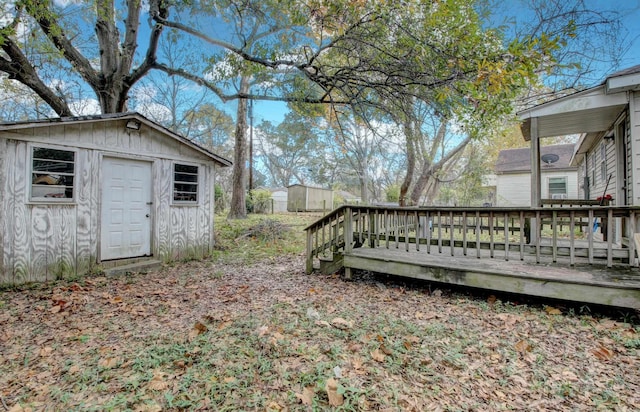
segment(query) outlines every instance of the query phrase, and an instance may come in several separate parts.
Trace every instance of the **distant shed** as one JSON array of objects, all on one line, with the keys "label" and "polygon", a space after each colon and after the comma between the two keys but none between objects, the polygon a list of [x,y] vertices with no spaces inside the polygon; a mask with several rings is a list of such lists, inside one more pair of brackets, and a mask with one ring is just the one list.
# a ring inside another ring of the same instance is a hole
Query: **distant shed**
[{"label": "distant shed", "polygon": [[306,212],[331,210],[333,207],[333,190],[296,184],[288,187],[287,211],[292,212]]}]

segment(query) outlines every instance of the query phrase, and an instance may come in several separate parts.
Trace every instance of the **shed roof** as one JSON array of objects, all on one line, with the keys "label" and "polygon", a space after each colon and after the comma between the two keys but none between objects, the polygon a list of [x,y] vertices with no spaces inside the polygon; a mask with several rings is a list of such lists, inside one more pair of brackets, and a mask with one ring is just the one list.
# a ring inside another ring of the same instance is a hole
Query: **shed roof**
[{"label": "shed roof", "polygon": [[[529,146],[525,148],[507,149],[500,151],[495,166],[495,171],[497,174],[531,172],[531,150]],[[554,154],[559,157],[557,161],[549,164],[544,163],[540,166],[542,171],[555,170],[572,169],[576,168],[570,164],[574,151],[575,144],[561,144],[557,145],[544,146],[540,148],[541,156],[548,154]]]},{"label": "shed roof", "polygon": [[0,131],[5,130],[11,130],[35,127],[46,127],[55,124],[72,124],[98,122],[102,122],[127,119],[140,121],[141,123],[166,135],[178,141],[207,156],[217,163],[222,166],[231,166],[232,162],[225,158],[216,154],[183,136],[172,131],[167,128],[152,121],[137,112],[128,112],[124,113],[105,114],[71,117],[31,120],[25,121],[0,123]]}]

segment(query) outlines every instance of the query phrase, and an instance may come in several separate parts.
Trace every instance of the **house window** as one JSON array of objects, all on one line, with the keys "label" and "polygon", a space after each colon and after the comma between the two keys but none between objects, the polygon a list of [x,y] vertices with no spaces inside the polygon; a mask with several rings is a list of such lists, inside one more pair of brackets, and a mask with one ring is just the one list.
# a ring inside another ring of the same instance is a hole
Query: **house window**
[{"label": "house window", "polygon": [[74,197],[75,167],[75,151],[62,150],[44,147],[32,147],[31,156],[31,200],[45,201],[72,201]]},{"label": "house window", "polygon": [[198,199],[198,166],[180,164],[176,163],[174,166],[174,171],[173,198],[174,202],[187,203],[197,203]]},{"label": "house window", "polygon": [[548,181],[549,187],[549,197],[553,199],[562,199],[567,197],[567,177],[550,177]]},{"label": "house window", "polygon": [[601,143],[600,148],[600,176],[602,181],[605,181],[607,178],[606,154],[606,145],[603,143]]}]

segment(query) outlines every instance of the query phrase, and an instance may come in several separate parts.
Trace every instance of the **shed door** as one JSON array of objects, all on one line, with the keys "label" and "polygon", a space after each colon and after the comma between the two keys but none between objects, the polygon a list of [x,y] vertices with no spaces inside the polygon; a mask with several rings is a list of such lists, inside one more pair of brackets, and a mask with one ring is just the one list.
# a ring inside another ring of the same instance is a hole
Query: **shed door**
[{"label": "shed door", "polygon": [[101,260],[105,260],[146,256],[151,255],[151,163],[135,160],[104,157],[102,164],[102,191],[101,236]]}]

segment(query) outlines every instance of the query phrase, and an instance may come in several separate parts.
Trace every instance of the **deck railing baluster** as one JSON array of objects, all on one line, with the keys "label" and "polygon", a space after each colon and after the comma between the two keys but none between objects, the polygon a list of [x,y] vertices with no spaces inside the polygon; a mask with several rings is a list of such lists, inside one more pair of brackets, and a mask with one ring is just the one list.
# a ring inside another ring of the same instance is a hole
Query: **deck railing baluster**
[{"label": "deck railing baluster", "polygon": [[533,234],[535,236],[536,242],[536,263],[540,263],[540,259],[541,253],[540,249],[541,245],[541,227],[542,229],[541,212],[536,210],[535,226]]},{"label": "deck railing baluster", "polygon": [[419,215],[418,211],[415,211],[415,233],[416,251],[418,251],[419,253],[420,247],[420,238],[421,224]]},{"label": "deck railing baluster", "polygon": [[588,263],[593,265],[594,257],[594,253],[593,249],[594,243],[594,210],[590,208],[588,214]]},{"label": "deck railing baluster", "polygon": [[463,245],[463,255],[467,257],[467,212],[463,210],[462,215],[462,220],[463,218],[462,227],[462,233],[463,241],[462,239]]},{"label": "deck railing baluster", "polygon": [[489,222],[488,220],[489,225],[490,245],[490,258],[494,258],[494,216],[493,212],[489,212]]},{"label": "deck railing baluster", "polygon": [[505,240],[504,244],[505,250],[505,260],[508,261],[509,259],[509,236],[508,223],[509,217],[508,219],[508,214],[505,212],[503,217],[504,221],[504,234]]},{"label": "deck railing baluster", "polygon": [[397,250],[399,247],[400,228],[399,215],[397,211],[394,211],[394,219],[395,239],[395,246]]},{"label": "deck railing baluster", "polygon": [[628,219],[629,223],[628,225],[629,229],[629,265],[634,267],[638,266],[637,261],[635,257],[636,249],[635,237],[634,235],[636,232],[636,227],[635,212],[631,211],[630,216]]},{"label": "deck railing baluster", "polygon": [[437,212],[438,218],[438,252],[441,253],[442,253],[442,216],[441,211],[439,211]]},{"label": "deck railing baluster", "polygon": [[519,220],[520,252],[520,261],[524,261],[525,239],[525,223],[524,212],[520,210],[519,215]]},{"label": "deck railing baluster", "polygon": [[613,217],[613,209],[608,207],[607,214],[607,267],[611,268],[613,265],[613,228],[614,224]]},{"label": "deck railing baluster", "polygon": [[454,256],[454,239],[455,233],[454,222],[454,218],[453,211],[450,211],[449,214],[450,235],[450,248],[451,256]]},{"label": "deck railing baluster", "polygon": [[385,227],[384,232],[385,230],[385,245],[388,250],[389,248],[389,215],[387,210],[385,210],[384,213]]},{"label": "deck railing baluster", "polygon": [[557,263],[557,250],[558,246],[557,242],[558,238],[558,231],[557,224],[558,226],[557,215],[557,211],[554,210],[552,213],[552,259],[553,263]]},{"label": "deck railing baluster", "polygon": [[476,241],[476,255],[479,260],[481,257],[481,247],[480,243],[481,235],[481,229],[482,219],[480,216],[480,211],[476,211],[475,217],[476,229],[475,227]]},{"label": "deck railing baluster", "polygon": [[425,224],[427,249],[427,254],[431,254],[431,247],[432,227],[431,220],[429,211],[427,211],[426,214],[426,222]]},{"label": "deck railing baluster", "polygon": [[405,248],[406,252],[409,252],[409,218],[408,211],[405,211],[404,222],[405,220],[404,228],[405,232],[404,234],[405,244]]},{"label": "deck railing baluster", "polygon": [[575,211],[572,210],[570,213],[570,253],[570,265],[573,266],[575,265],[575,215]]}]

